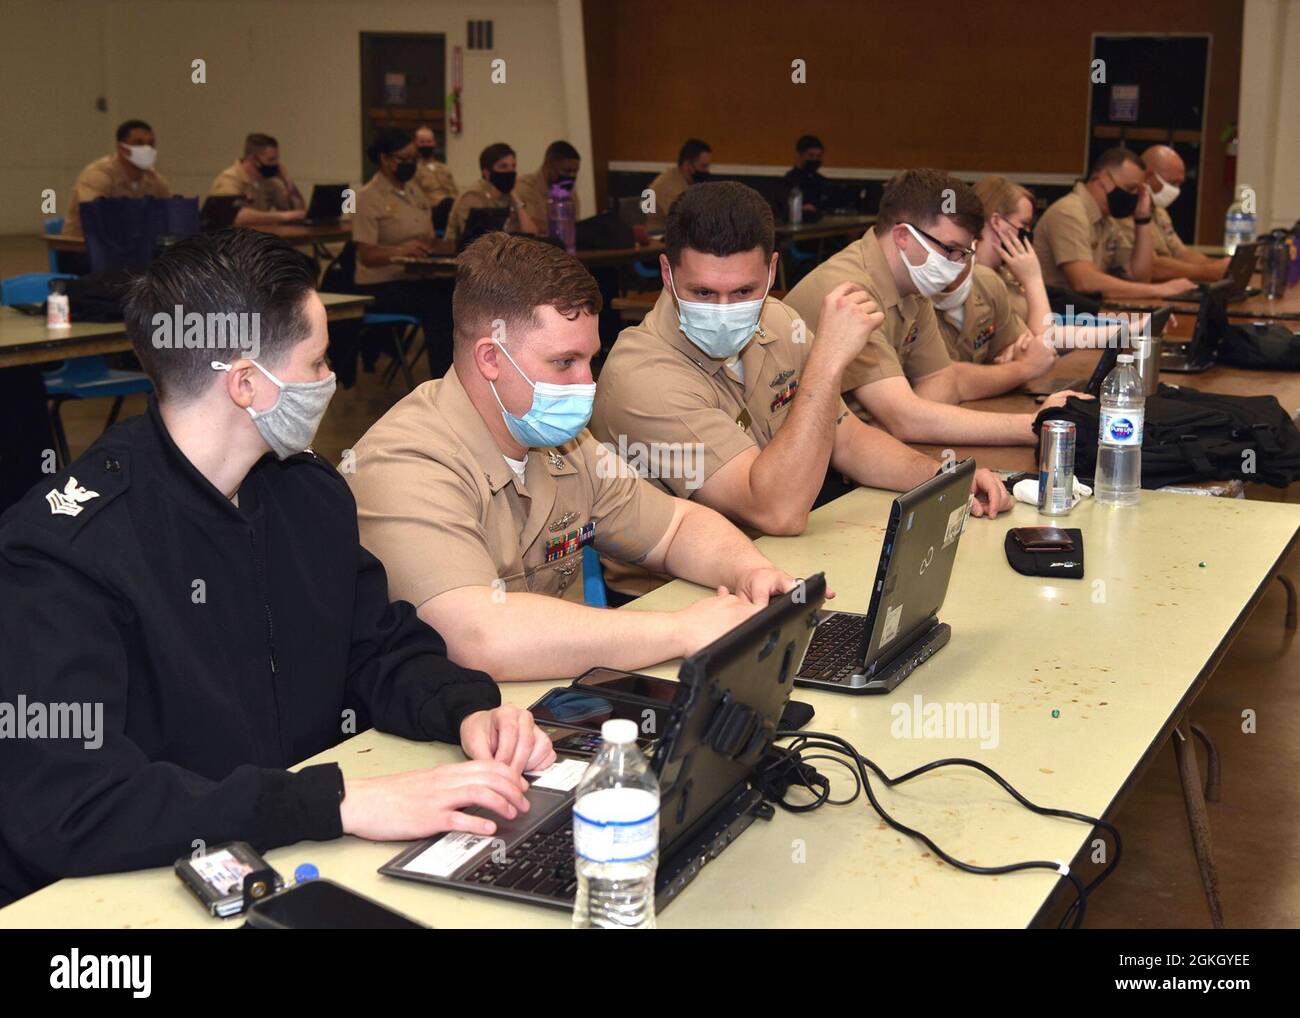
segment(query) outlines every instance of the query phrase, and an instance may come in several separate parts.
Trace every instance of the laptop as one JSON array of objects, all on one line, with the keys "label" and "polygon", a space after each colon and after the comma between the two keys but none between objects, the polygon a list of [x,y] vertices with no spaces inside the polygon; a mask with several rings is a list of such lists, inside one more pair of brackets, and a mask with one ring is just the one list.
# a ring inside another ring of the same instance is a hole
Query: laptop
[{"label": "laptop", "polygon": [[[1106,376],[1115,365],[1118,353],[1122,351],[1115,345],[1105,347],[1102,357],[1090,377],[1055,377],[1044,380],[1035,380],[1022,387],[1022,391],[1035,396],[1044,398],[1057,392],[1065,390],[1083,392],[1099,398],[1101,386]],[[1161,337],[1173,310],[1171,306],[1165,305],[1150,311],[1149,330],[1152,337]],[[1098,324],[1104,324],[1115,321],[1115,316],[1104,314],[1098,315]]]},{"label": "laptop", "polygon": [[201,229],[206,232],[218,231],[233,226],[235,219],[242,204],[242,197],[238,195],[223,195],[206,197],[199,215]]},{"label": "laptop", "polygon": [[[808,647],[825,594],[825,575],[818,573],[682,663],[679,672],[680,686],[650,760],[661,790],[659,858],[656,880],[656,910],[663,910],[707,864],[759,818],[770,819],[774,811],[750,781],[773,741],[796,674]],[[574,789],[588,761],[562,758],[527,791],[531,810],[510,821],[491,815],[498,828],[493,837],[450,832],[411,846],[378,870],[385,875],[566,910],[572,909],[577,883],[572,835]],[[562,780],[548,780],[559,772],[568,775]]]},{"label": "laptop", "polygon": [[465,224],[458,237],[457,248],[458,254],[480,237],[488,233],[504,230],[510,214],[510,208],[480,207],[470,209]]},{"label": "laptop", "polygon": [[340,221],[343,204],[343,192],[348,188],[347,184],[318,184],[313,187],[312,196],[307,209],[306,217],[299,221],[300,225],[313,226],[324,226],[337,225]]},{"label": "laptop", "polygon": [[834,611],[824,613],[794,684],[858,694],[889,692],[950,641],[951,628],[937,619],[944,601],[959,541],[969,509],[970,487],[976,467],[974,459],[965,459],[950,472],[942,473],[894,499],[878,565],[868,614]]},{"label": "laptop", "polygon": [[1214,283],[1201,283],[1168,299],[1179,301],[1199,301],[1209,288],[1223,281],[1231,281],[1233,285],[1226,298],[1227,303],[1236,302],[1261,293],[1260,288],[1250,286],[1252,277],[1257,267],[1257,255],[1259,244],[1254,242],[1237,245],[1223,279]]},{"label": "laptop", "polygon": [[1200,297],[1200,305],[1192,339],[1177,349],[1163,349],[1161,355],[1160,370],[1178,373],[1200,373],[1215,365],[1218,348],[1228,326],[1226,305],[1235,284],[1232,279],[1224,279],[1209,286]]}]

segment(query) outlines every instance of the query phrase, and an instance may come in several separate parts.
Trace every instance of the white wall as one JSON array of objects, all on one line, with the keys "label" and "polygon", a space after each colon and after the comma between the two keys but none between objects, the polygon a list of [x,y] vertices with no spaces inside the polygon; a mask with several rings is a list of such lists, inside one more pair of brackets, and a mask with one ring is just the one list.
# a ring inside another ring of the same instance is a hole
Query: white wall
[{"label": "white wall", "polygon": [[[158,137],[159,167],[177,193],[204,195],[214,175],[241,154],[243,136],[254,129],[278,136],[283,162],[304,189],[315,182],[363,182],[372,170],[361,161],[360,32],[443,32],[447,38],[447,87],[450,91],[452,46],[465,46],[468,19],[493,18],[496,49],[490,53],[464,53],[463,134],[447,138],[448,162],[462,187],[478,178],[477,152],[494,141],[507,141],[519,152],[521,172],[535,170],[549,141],[565,137],[588,157],[591,151],[580,0],[353,0],[5,0],[0,33],[0,233],[39,232],[41,189],[54,188],[62,209],[80,167],[113,149],[114,126],[130,116],[149,120]],[[595,207],[589,158],[578,181],[585,209]],[[506,60],[506,83],[496,85],[489,80],[491,60]],[[206,60],[207,84],[191,84],[191,60]],[[107,112],[94,109],[99,95],[107,98]]]},{"label": "white wall", "polygon": [[1262,232],[1275,227],[1289,227],[1300,218],[1300,59],[1300,0],[1245,0],[1239,122],[1238,184],[1253,186],[1256,192],[1258,229]]}]

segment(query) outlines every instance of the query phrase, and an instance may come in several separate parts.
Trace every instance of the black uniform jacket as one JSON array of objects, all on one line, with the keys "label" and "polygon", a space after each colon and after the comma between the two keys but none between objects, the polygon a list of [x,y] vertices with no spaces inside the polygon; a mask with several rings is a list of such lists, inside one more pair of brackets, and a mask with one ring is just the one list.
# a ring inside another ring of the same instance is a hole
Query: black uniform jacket
[{"label": "black uniform jacket", "polygon": [[61,877],[166,865],[204,845],[244,839],[259,849],[340,836],[341,774],[333,763],[292,773],[286,769],[370,725],[412,739],[458,742],[460,721],[471,712],[500,705],[499,691],[489,676],[448,662],[443,641],[405,602],[389,603],[384,567],[359,544],[355,502],[338,472],[312,454],[259,461],[240,488],[237,507],[202,476],[172,442],[152,400],[147,414],[117,424],[69,468],[38,485],[0,519],[0,905]]}]

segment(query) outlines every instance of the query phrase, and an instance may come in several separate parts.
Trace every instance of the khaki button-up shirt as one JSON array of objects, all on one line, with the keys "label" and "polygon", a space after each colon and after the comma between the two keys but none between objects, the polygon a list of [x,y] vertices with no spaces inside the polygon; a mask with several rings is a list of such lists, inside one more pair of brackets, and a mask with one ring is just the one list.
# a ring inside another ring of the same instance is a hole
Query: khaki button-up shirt
[{"label": "khaki button-up shirt", "polygon": [[[431,207],[422,191],[411,183],[399,190],[381,173],[377,172],[357,193],[356,212],[352,226],[352,242],[386,246],[396,245],[414,238],[433,239]],[[355,270],[355,282],[360,285],[372,285],[411,277],[400,263],[375,267],[365,266],[358,257]]]},{"label": "khaki button-up shirt", "polygon": [[[1184,259],[1186,255],[1186,246],[1178,235],[1166,209],[1153,206],[1153,251],[1155,255],[1176,259]],[[1131,216],[1114,222],[1118,239],[1118,257],[1125,262],[1134,245],[1136,226]]]},{"label": "khaki button-up shirt", "polygon": [[459,192],[453,176],[448,166],[438,160],[420,161],[414,181],[415,185],[423,192],[431,207],[435,207],[448,198],[455,199]]},{"label": "khaki button-up shirt", "polygon": [[287,211],[296,206],[284,180],[280,177],[249,179],[245,173],[241,161],[237,160],[215,177],[209,189],[209,196],[240,196],[247,207],[260,211]]},{"label": "khaki button-up shirt", "polygon": [[559,449],[529,449],[524,482],[510,468],[453,369],[442,379],[424,383],[381,418],[354,448],[355,472],[344,474],[356,498],[362,542],[388,569],[390,597],[418,604],[447,591],[467,586],[489,586],[507,592],[532,592],[582,602],[582,548],[589,544],[613,558],[636,561],[653,549],[666,533],[674,513],[674,500],[635,475],[584,431]]},{"label": "khaki button-up shirt", "polygon": [[667,168],[654,178],[648,186],[655,196],[655,211],[647,215],[645,227],[652,232],[662,232],[665,228],[667,215],[672,205],[690,185],[678,165],[674,165]]},{"label": "khaki button-up shirt", "polygon": [[[535,223],[540,235],[547,235],[549,227],[549,188],[545,180],[544,170],[540,168],[535,172],[521,176],[516,184],[515,195],[524,206],[525,210]],[[573,196],[575,222],[581,218],[579,200],[575,189]]]},{"label": "khaki button-up shirt", "polygon": [[1024,321],[1012,308],[1007,288],[995,270],[976,264],[971,290],[962,308],[961,327],[957,326],[950,313],[936,308],[938,324],[953,360],[983,364],[991,362],[995,356],[1018,339],[1026,330]]},{"label": "khaki button-up shirt", "polygon": [[519,232],[520,228],[518,215],[514,210],[511,195],[501,193],[490,181],[481,179],[457,198],[451,210],[444,238],[456,242],[465,229],[471,210],[477,208],[508,208],[512,210],[507,220],[505,228],[506,232]]},{"label": "khaki button-up shirt", "polygon": [[1035,227],[1034,248],[1042,266],[1044,285],[1068,288],[1069,282],[1061,266],[1070,262],[1090,261],[1101,271],[1107,272],[1122,265],[1120,254],[1120,236],[1113,219],[1105,215],[1082,182],[1076,182],[1071,192],[1054,202],[1042,215]]},{"label": "khaki button-up shirt", "polygon": [[139,180],[130,180],[118,157],[114,154],[100,158],[87,165],[78,176],[74,184],[63,228],[64,235],[83,236],[79,207],[81,203],[90,202],[102,197],[171,197],[171,192],[167,180],[154,170],[145,170]]}]

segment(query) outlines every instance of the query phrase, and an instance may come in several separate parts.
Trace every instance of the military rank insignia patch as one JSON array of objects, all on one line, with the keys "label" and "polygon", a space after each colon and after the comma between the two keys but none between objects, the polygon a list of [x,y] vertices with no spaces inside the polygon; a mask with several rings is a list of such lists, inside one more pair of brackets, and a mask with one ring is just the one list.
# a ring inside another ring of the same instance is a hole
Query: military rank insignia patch
[{"label": "military rank insignia patch", "polygon": [[570,531],[564,535],[548,539],[545,545],[545,552],[544,561],[548,563],[556,561],[569,555],[592,543],[594,539],[595,521],[590,521],[579,529]]}]

